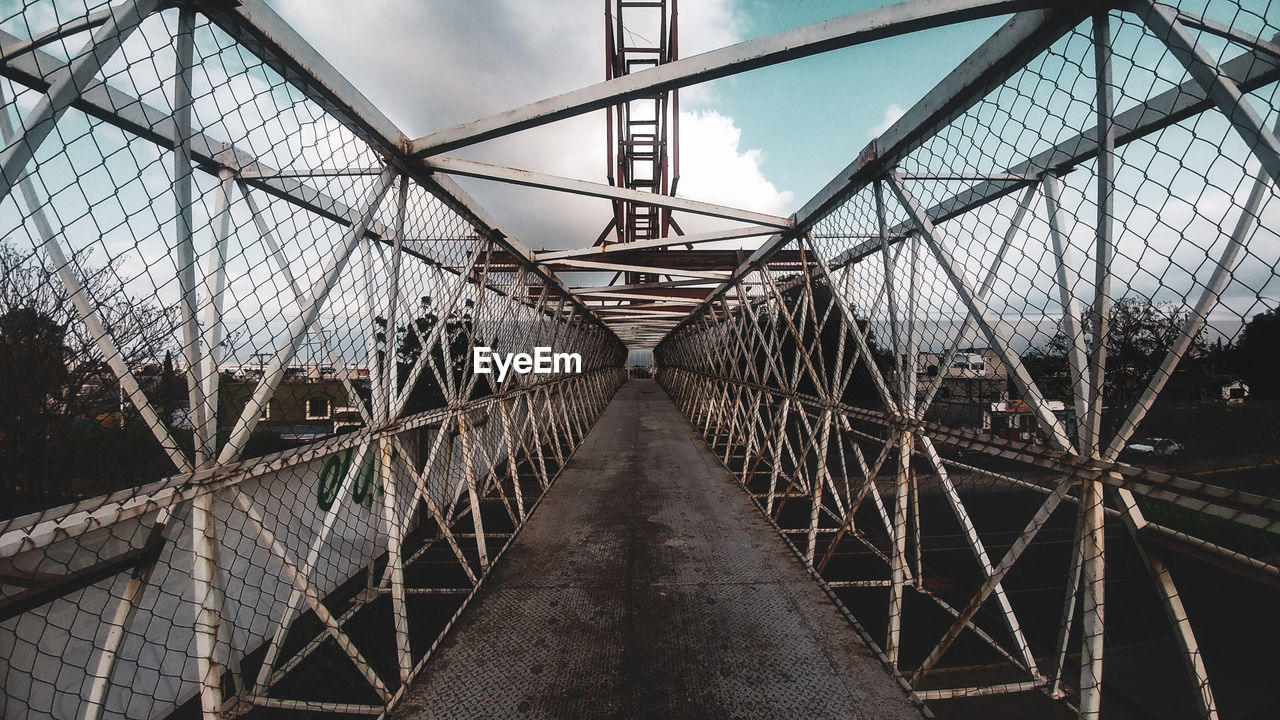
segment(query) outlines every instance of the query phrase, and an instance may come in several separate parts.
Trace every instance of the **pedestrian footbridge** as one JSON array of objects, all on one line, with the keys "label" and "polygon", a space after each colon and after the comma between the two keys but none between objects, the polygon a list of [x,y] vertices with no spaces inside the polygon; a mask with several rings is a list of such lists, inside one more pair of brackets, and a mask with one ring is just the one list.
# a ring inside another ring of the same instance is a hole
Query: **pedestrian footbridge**
[{"label": "pedestrian footbridge", "polygon": [[888,673],[830,590],[823,589],[796,553],[681,416],[668,395],[650,379],[624,383],[505,554],[503,564],[496,569],[396,712],[397,717],[791,717],[920,718],[902,683]]},{"label": "pedestrian footbridge", "polygon": [[[409,135],[334,65],[361,48],[314,48],[281,14],[313,26],[318,4],[233,0],[21,0],[0,4],[0,679],[0,716],[7,718],[666,717],[1251,719],[1273,716],[1280,603],[1280,398],[1273,361],[1280,344],[1280,10],[1274,0],[906,0],[682,57],[676,0],[604,0],[602,82],[423,135]],[[915,65],[961,34],[975,48],[862,149],[838,160],[821,190],[788,217],[681,196],[705,169],[679,164],[680,91],[749,71],[806,73],[774,123],[831,155],[850,140],[809,130],[896,78],[865,71],[868,57]],[[474,161],[472,147],[509,148],[589,112],[603,118],[601,175],[593,181]],[[465,91],[435,96],[378,67],[384,81],[460,115],[482,114]],[[510,229],[525,211],[555,227],[537,251]],[[481,204],[467,190],[497,187],[501,202]],[[542,67],[513,55],[503,72]],[[438,70],[411,47],[406,62]]]}]

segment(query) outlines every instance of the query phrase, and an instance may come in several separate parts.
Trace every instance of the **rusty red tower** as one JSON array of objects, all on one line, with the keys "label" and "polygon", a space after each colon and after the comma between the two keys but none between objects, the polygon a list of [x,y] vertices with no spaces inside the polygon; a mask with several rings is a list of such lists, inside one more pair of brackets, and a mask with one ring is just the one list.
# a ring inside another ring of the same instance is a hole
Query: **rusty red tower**
[{"label": "rusty red tower", "polygon": [[[607,171],[610,184],[627,189],[674,196],[679,178],[679,102],[678,89],[638,98],[607,108]],[[605,71],[607,80],[670,62],[678,58],[678,21],[677,0],[605,0]],[[612,217],[596,244],[623,243],[667,237],[672,230],[682,235],[669,210],[638,202],[614,200]],[[657,280],[640,273],[628,273],[627,283]]]}]

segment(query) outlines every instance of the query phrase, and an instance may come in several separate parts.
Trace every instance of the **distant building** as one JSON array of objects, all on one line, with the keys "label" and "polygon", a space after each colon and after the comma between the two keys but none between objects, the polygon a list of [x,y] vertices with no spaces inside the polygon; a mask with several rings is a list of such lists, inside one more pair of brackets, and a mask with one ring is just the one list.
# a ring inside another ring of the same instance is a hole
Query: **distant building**
[{"label": "distant building", "polygon": [[[309,440],[331,434],[345,427],[358,426],[362,423],[356,404],[359,400],[350,398],[343,381],[331,378],[310,379],[306,374],[297,373],[290,379],[288,372],[259,417],[259,428],[271,430],[290,440]],[[219,417],[224,429],[234,426],[258,386],[257,381],[234,381],[221,383]]]},{"label": "distant building", "polygon": [[1243,404],[1245,400],[1249,395],[1249,386],[1241,380],[1237,379],[1232,382],[1222,385],[1221,390],[1221,398],[1229,405],[1234,405]]},{"label": "distant building", "polygon": [[[369,376],[369,369],[356,363],[349,363],[342,365],[319,363],[306,363],[287,366],[285,370],[285,382],[311,381],[337,379],[367,380]],[[256,380],[262,377],[266,363],[258,362],[251,363],[229,364],[221,366],[222,373],[228,373],[237,380]]]},{"label": "distant building", "polygon": [[[1046,435],[1040,427],[1031,407],[1021,400],[992,402],[982,415],[982,429],[985,433],[1008,440],[1031,443],[1047,441]],[[1077,420],[1074,409],[1067,407],[1064,402],[1056,400],[1045,400],[1045,407],[1061,422],[1068,437],[1076,438]]]},{"label": "distant building", "polygon": [[930,412],[931,417],[944,422],[975,427],[981,422],[983,412],[991,403],[1007,401],[1008,397],[1008,370],[998,354],[991,348],[970,348],[959,350],[947,364],[943,366],[944,357],[940,353],[922,352],[917,356],[917,403],[923,402],[925,393],[936,383],[937,387]]}]

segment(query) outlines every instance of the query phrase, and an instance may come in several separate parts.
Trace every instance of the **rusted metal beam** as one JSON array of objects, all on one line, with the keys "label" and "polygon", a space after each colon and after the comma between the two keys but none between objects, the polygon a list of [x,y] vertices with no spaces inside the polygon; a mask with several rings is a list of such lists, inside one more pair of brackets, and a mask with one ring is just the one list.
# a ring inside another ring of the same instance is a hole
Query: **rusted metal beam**
[{"label": "rusted metal beam", "polygon": [[[571,267],[590,267],[597,263],[604,264],[612,263],[635,265],[652,265],[657,273],[663,268],[728,272],[738,268],[745,256],[745,252],[738,250],[705,249],[685,250],[632,250],[620,249],[605,255],[588,258],[567,258],[538,261],[544,266],[556,269]],[[806,261],[812,262],[812,258],[806,258],[797,250],[783,250],[771,257],[770,264],[776,270],[801,269]],[[500,262],[508,258],[503,254],[495,253],[495,261]]]},{"label": "rusted metal beam", "polygon": [[734,229],[666,237],[657,239],[623,243],[597,244],[590,247],[563,250],[547,251],[535,253],[535,259],[541,261],[598,255],[632,251],[657,249],[683,245],[689,245],[771,235],[777,230],[769,226],[757,225]]}]

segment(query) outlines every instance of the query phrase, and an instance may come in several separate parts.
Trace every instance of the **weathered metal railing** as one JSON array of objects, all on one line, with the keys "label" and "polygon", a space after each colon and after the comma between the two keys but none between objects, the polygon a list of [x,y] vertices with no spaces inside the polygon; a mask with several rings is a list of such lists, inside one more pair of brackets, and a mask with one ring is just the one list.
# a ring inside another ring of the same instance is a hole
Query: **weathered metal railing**
[{"label": "weathered metal railing", "polygon": [[[40,390],[41,417],[61,420],[6,451],[5,499],[35,512],[0,522],[0,713],[7,717],[163,717],[192,702],[209,718],[259,708],[383,715],[392,707],[625,377],[622,343],[457,188],[403,153],[406,139],[262,3],[164,5],[154,0],[72,8],[40,2],[3,10],[0,199],[6,271],[0,335],[31,358],[56,357],[91,374],[52,406]],[[578,355],[580,366],[506,379],[472,372],[472,351],[480,345],[505,354],[543,346]],[[80,456],[89,440],[116,445],[141,436],[134,453],[64,471],[57,456]],[[280,436],[325,435],[288,449]],[[27,379],[44,382],[38,362]]]},{"label": "weathered metal railing", "polygon": [[[447,178],[450,172],[616,198],[608,188],[437,156],[438,152],[656,92],[883,37],[1004,12],[1018,13],[790,220],[665,197],[663,206],[781,228],[656,349],[660,380],[800,552],[924,701],[1001,694],[1006,714],[1040,715],[1024,698],[1054,698],[1093,718],[1119,684],[1156,685],[1174,710],[1205,718],[1244,714],[1274,620],[1256,608],[1274,598],[1280,507],[1265,487],[1222,486],[1123,453],[1190,364],[1215,357],[1205,333],[1236,340],[1253,314],[1275,306],[1280,246],[1275,230],[1280,21],[1271,3],[1223,2],[1196,8],[1151,3],[913,2],[763,38],[410,141],[261,2],[16,3],[0,9],[0,228],[0,353],[6,517],[0,525],[0,673],[4,716],[163,717],[190,702],[207,717],[267,710],[386,714],[624,378],[621,343],[566,287]],[[475,346],[510,352],[541,345],[581,355],[582,373],[520,376],[500,384],[469,369]],[[1180,658],[1180,684],[1155,669],[1163,653]],[[286,439],[322,425],[325,437],[303,444]],[[671,326],[667,317],[631,337],[649,338]]]},{"label": "weathered metal railing", "polygon": [[[1009,716],[1048,716],[1027,695],[1059,699],[1084,717],[1099,717],[1107,687],[1152,683],[1161,690],[1135,704],[1209,719],[1245,712],[1248,693],[1222,696],[1210,681],[1253,666],[1262,651],[1243,637],[1275,630],[1273,616],[1226,619],[1241,610],[1227,589],[1206,588],[1202,573],[1228,571],[1261,597],[1272,597],[1280,577],[1274,554],[1280,509],[1272,493],[1211,484],[1123,453],[1182,366],[1214,356],[1205,334],[1231,337],[1275,295],[1280,248],[1276,220],[1280,146],[1270,129],[1280,115],[1276,9],[1252,3],[1210,3],[1206,17],[1161,4],[1070,5],[1016,15],[795,216],[796,230],[774,236],[655,350],[659,379],[729,467],[840,598],[923,701],[1003,694]],[[1225,654],[1213,628],[1231,626],[1236,648]],[[1102,670],[1105,650],[1125,652],[1124,668]],[[1177,683],[1159,661],[1170,654],[1183,660]],[[1139,630],[1163,615],[1162,629],[1146,636]],[[1134,659],[1140,640],[1160,649]],[[774,261],[784,248],[803,263]]]}]

